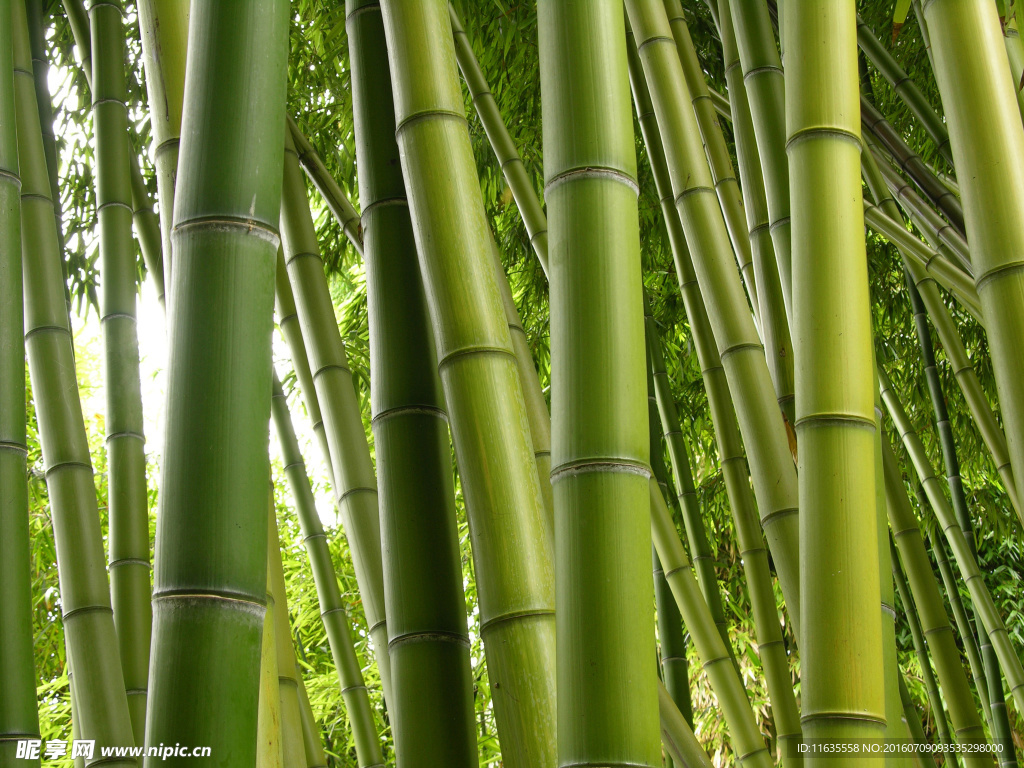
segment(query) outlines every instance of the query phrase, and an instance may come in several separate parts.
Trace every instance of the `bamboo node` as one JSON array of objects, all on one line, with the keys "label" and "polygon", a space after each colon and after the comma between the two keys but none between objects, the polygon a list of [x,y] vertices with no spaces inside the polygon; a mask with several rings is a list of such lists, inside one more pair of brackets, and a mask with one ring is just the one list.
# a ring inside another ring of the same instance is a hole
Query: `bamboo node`
[{"label": "bamboo node", "polygon": [[580,179],[604,179],[617,181],[631,188],[639,196],[639,186],[635,178],[619,169],[594,166],[583,166],[585,167],[574,168],[558,173],[545,183],[544,192],[546,198],[556,187],[568,182]]},{"label": "bamboo node", "polygon": [[620,459],[585,459],[575,462],[569,462],[552,469],[550,473],[550,479],[553,484],[567,477],[583,474],[608,472],[638,475],[650,479],[652,475],[650,467],[640,462]]}]

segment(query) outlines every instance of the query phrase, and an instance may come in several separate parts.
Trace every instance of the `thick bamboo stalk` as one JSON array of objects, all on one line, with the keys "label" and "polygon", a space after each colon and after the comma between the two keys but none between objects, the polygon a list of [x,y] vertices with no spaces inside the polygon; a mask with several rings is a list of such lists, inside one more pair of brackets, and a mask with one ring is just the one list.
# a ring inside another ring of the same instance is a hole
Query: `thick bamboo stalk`
[{"label": "thick bamboo stalk", "polygon": [[763,173],[770,222],[769,229],[774,244],[778,270],[787,313],[792,322],[792,289],[789,169],[786,155],[785,88],[782,65],[765,0],[726,0],[729,4],[756,140],[758,155]]},{"label": "thick bamboo stalk", "polygon": [[982,578],[975,558],[971,552],[953,511],[941,490],[941,486],[921,443],[884,372],[880,367],[878,371],[883,400],[910,456],[933,510],[950,546],[962,577],[969,588],[976,613],[986,628],[1015,702],[1020,709],[1024,709],[1024,669],[1011,642],[1000,615]]},{"label": "thick bamboo stalk", "polygon": [[285,260],[319,403],[322,410],[333,471],[334,493],[349,544],[386,701],[391,700],[391,681],[381,557],[377,483],[345,348],[338,327],[309,206],[304,179],[290,133],[285,133],[284,185],[281,206],[281,220]]},{"label": "thick bamboo stalk", "polygon": [[[36,684],[33,643],[27,452],[24,321],[21,220],[21,183],[19,166],[11,5],[22,0],[0,0],[0,75],[0,489],[0,586],[0,717],[0,763],[11,766],[21,762],[16,759],[18,739],[40,739],[40,732],[36,700]],[[39,759],[25,763],[39,767]]]},{"label": "thick bamboo stalk", "polygon": [[1024,370],[1018,346],[1024,330],[1024,170],[1005,160],[1024,154],[1024,126],[1009,97],[1013,87],[1005,54],[999,50],[1000,25],[993,4],[962,4],[934,0],[924,6],[935,55],[935,75],[943,99],[961,185],[968,230],[966,234],[974,255],[975,281],[986,317],[990,318],[987,328],[994,372],[1014,476],[1024,475]]},{"label": "thick bamboo stalk", "polygon": [[[800,497],[803,503],[800,529],[802,618],[801,649],[802,730],[806,739],[880,738],[887,732],[880,600],[879,531],[875,484],[876,419],[874,410],[873,353],[861,196],[856,21],[853,5],[816,0],[788,0],[785,32],[790,60],[786,92],[786,121],[793,220],[793,303],[796,394],[796,427],[801,448],[799,456]],[[807,764],[860,764],[858,756],[837,760],[813,754]],[[834,663],[838,655],[858,659],[848,667]]]},{"label": "thick bamboo stalk", "polygon": [[[976,708],[940,592],[926,552],[921,532],[911,506],[893,450],[886,435],[882,442],[888,517],[893,537],[898,548],[928,646],[943,693],[957,743],[984,745],[986,741],[981,719]],[[995,766],[991,753],[979,752],[964,754],[969,766]]]},{"label": "thick bamboo stalk", "polygon": [[136,744],[144,743],[152,616],[151,606],[149,517],[136,311],[136,268],[132,226],[130,155],[124,62],[125,46],[121,3],[117,0],[101,0],[89,6],[92,56],[93,131],[96,156],[96,196],[102,281],[100,311],[103,331],[106,391],[106,445],[108,456],[109,564],[112,608]]},{"label": "thick bamboo stalk", "polygon": [[[487,255],[490,244],[457,74],[450,18],[444,0],[386,0],[382,3],[393,82],[398,141],[441,377],[470,524],[481,612],[481,625],[503,758],[507,766],[550,766],[556,762],[555,703],[554,581],[549,546],[544,533],[544,505],[513,349],[494,269]],[[650,642],[641,651],[649,661]]]},{"label": "thick bamboo stalk", "polygon": [[755,318],[760,326],[760,305],[743,200],[730,155],[709,94],[709,90],[688,29],[679,0],[665,0],[666,11],[710,169],[737,262]]},{"label": "thick bamboo stalk", "polygon": [[745,301],[738,273],[730,256],[728,237],[705,158],[663,5],[655,0],[627,0],[627,6],[665,150],[673,195],[693,258],[693,264],[714,333],[715,342],[736,407],[738,420],[750,461],[761,520],[792,620],[798,623],[799,587],[798,564],[797,479],[783,418],[777,405],[763,349]]},{"label": "thick bamboo stalk", "polygon": [[379,4],[370,0],[348,0],[346,6],[364,248],[371,351],[371,397],[375,451],[381,491],[380,512],[385,598],[394,698],[388,702],[397,763],[405,768],[440,765],[473,768],[478,765],[473,704],[473,680],[445,405],[437,370],[434,344],[399,157],[384,26]]},{"label": "thick bamboo stalk", "polygon": [[251,119],[252,113],[279,115],[284,111],[288,13],[286,1],[269,0],[237,6],[202,0],[192,7],[188,72],[173,226],[175,262],[170,285],[170,359],[167,395],[167,426],[158,521],[154,586],[154,623],[147,744],[182,742],[210,746],[213,752],[250,765],[256,758],[258,668],[266,592],[268,429],[270,412],[272,305],[280,196],[284,121]]},{"label": "thick bamboo stalk", "polygon": [[383,765],[380,743],[367,690],[352,639],[352,630],[340,592],[325,533],[320,520],[283,391],[275,374],[273,386],[272,415],[285,463],[285,473],[295,501],[296,511],[305,546],[309,557],[320,609],[354,739],[360,768],[370,768]]},{"label": "thick bamboo stalk", "polygon": [[449,14],[454,36],[456,58],[480,121],[484,128],[521,215],[532,245],[545,272],[548,272],[548,224],[535,189],[505,124],[474,52],[453,5],[449,4]]},{"label": "thick bamboo stalk", "polygon": [[779,404],[787,421],[787,429],[791,431],[794,418],[794,393],[792,341],[771,231],[764,182],[747,92],[737,49],[729,0],[719,0],[723,57],[733,115],[733,129],[756,281],[758,286],[759,325],[769,367]]},{"label": "thick bamboo stalk", "polygon": [[[78,718],[82,737],[98,742],[93,762],[100,760],[100,746],[131,746],[133,737],[111,608],[89,448],[79,398],[50,188],[36,102],[24,0],[11,3],[15,96],[19,161],[21,173],[21,241],[24,281],[25,340],[34,394],[56,545],[64,628],[70,662],[78,682]],[[112,764],[135,765],[134,759],[111,760]]]},{"label": "thick bamboo stalk", "polygon": [[857,38],[859,46],[873,66],[885,79],[922,125],[934,142],[940,154],[952,165],[953,161],[948,134],[943,120],[914,82],[878,39],[868,25],[858,15],[857,22]]},{"label": "thick bamboo stalk", "polygon": [[660,765],[655,668],[648,655],[654,644],[653,581],[645,562],[649,548],[650,427],[647,416],[644,329],[635,149],[631,120],[624,20],[619,3],[609,0],[577,5],[545,0],[537,5],[545,153],[545,198],[549,206],[552,390],[552,482],[555,504],[555,565],[557,585],[558,759],[561,766]]}]

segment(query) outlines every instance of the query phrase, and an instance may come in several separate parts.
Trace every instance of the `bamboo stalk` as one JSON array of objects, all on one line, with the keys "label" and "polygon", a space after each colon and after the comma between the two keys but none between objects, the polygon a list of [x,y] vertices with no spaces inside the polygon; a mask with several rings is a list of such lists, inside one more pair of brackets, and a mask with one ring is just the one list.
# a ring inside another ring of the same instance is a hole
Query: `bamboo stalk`
[{"label": "bamboo stalk", "polygon": [[[908,725],[912,740],[915,744],[922,745],[915,757],[917,768],[926,768],[926,758],[922,756],[927,748],[928,743],[921,720],[905,682],[903,675],[899,678],[900,694],[904,709],[904,718]],[[945,763],[952,768],[957,768],[955,758],[951,758]]]},{"label": "bamboo stalk", "polygon": [[188,72],[173,226],[175,262],[170,287],[170,359],[167,395],[167,427],[158,521],[154,589],[154,620],[147,744],[179,742],[211,746],[212,752],[248,765],[256,761],[258,667],[266,594],[267,532],[268,424],[270,413],[272,306],[283,145],[283,120],[252,121],[252,113],[281,114],[285,106],[288,3],[272,0],[236,6],[202,0],[192,8]]},{"label": "bamboo stalk", "polygon": [[[268,576],[265,599],[266,603],[266,611],[264,615],[260,658],[255,768],[284,768],[284,757],[281,735],[281,719],[278,669],[277,636],[275,618],[275,606],[270,579],[268,562]],[[268,561],[270,552],[268,547]]]},{"label": "bamboo stalk", "polygon": [[136,309],[136,267],[132,228],[131,179],[128,159],[132,152],[129,139],[124,64],[125,44],[120,0],[102,0],[89,6],[92,58],[93,127],[96,156],[96,196],[102,281],[101,302],[106,388],[106,445],[108,456],[109,562],[112,608],[136,744],[144,743],[150,646],[152,628],[149,518]]},{"label": "bamboo stalk", "polygon": [[[1024,475],[1024,378],[1018,344],[1024,331],[1024,270],[1020,244],[1024,246],[1024,223],[1021,208],[1024,203],[1024,172],[1005,159],[1024,153],[1024,127],[1008,96],[1014,88],[1005,56],[999,47],[1000,26],[993,3],[963,6],[943,0],[934,0],[925,6],[935,59],[935,75],[945,105],[956,164],[958,168],[975,269],[975,283],[989,322],[987,328],[993,367],[1014,476]],[[1024,689],[1016,694],[1024,702]]]},{"label": "bamboo stalk", "polygon": [[[487,259],[488,234],[457,75],[450,19],[444,1],[386,0],[382,3],[394,91],[398,141],[441,377],[471,530],[474,562],[480,598],[481,625],[503,759],[511,767],[555,764],[554,583],[549,546],[544,533],[544,506],[514,354],[493,266]],[[649,654],[650,642],[640,652]]]},{"label": "bamboo stalk", "polygon": [[689,684],[689,674],[686,656],[686,643],[682,625],[682,619],[673,597],[656,551],[652,545],[652,559],[661,670],[664,685],[670,696],[682,715],[688,726],[692,728],[692,705]]},{"label": "bamboo stalk", "polygon": [[950,505],[941,491],[941,487],[922,445],[884,372],[880,367],[878,372],[884,402],[910,456],[933,510],[949,544],[962,576],[970,591],[975,610],[987,631],[1010,689],[1018,708],[1024,710],[1024,671],[997,609],[979,571],[976,559],[970,551],[966,538],[957,521]]},{"label": "bamboo stalk", "polygon": [[325,533],[320,520],[283,391],[275,374],[273,384],[272,415],[285,463],[285,473],[295,501],[296,513],[310,562],[319,605],[352,731],[360,768],[370,768],[383,765],[380,742],[366,686],[352,640],[352,630],[340,592]]},{"label": "bamboo stalk", "polygon": [[661,722],[662,740],[671,758],[682,768],[711,768],[711,762],[707,754],[697,740],[684,716],[676,706],[667,688],[659,683],[658,693]]},{"label": "bamboo stalk", "polygon": [[[21,218],[21,182],[19,167],[12,20],[12,0],[0,0],[0,58],[0,488],[0,585],[0,686],[0,764],[16,765],[17,739],[40,739],[40,731],[36,700],[36,683],[33,644],[26,417],[25,355]],[[26,761],[29,766],[40,766],[40,760]]]},{"label": "bamboo stalk", "polygon": [[1024,75],[1024,45],[1020,38],[1015,12],[1012,19],[1006,20],[1002,25],[1003,38],[1015,91],[1019,111],[1024,119],[1024,90],[1020,85]]},{"label": "bamboo stalk", "polygon": [[[35,94],[24,1],[12,2],[14,94],[21,179],[21,241],[24,281],[25,341],[36,407],[56,545],[64,629],[70,663],[78,680],[78,719],[82,738],[93,739],[101,746],[126,746],[134,743],[112,615],[89,448],[78,393],[53,208]],[[135,765],[134,759],[111,760],[110,764]],[[99,748],[92,762],[99,761]]]},{"label": "bamboo stalk", "polygon": [[386,701],[391,701],[391,680],[381,554],[377,483],[344,345],[337,324],[311,215],[303,176],[290,134],[285,132],[284,186],[281,204],[281,220],[285,260],[319,403],[322,409],[332,468],[335,497],[349,544]]},{"label": "bamboo stalk", "polygon": [[731,121],[732,117],[730,98],[722,95],[713,89],[709,88],[709,95],[716,111],[719,116]]},{"label": "bamboo stalk", "polygon": [[444,399],[437,371],[434,345],[399,158],[383,19],[377,2],[350,0],[346,5],[364,247],[371,351],[371,389],[374,441],[381,490],[380,511],[385,601],[394,696],[389,705],[397,762],[406,768],[434,766],[478,766],[473,703],[473,678]]},{"label": "bamboo stalk", "polygon": [[303,740],[305,749],[307,768],[327,768],[327,760],[322,743],[318,725],[313,715],[307,692],[301,674],[301,668],[296,662],[296,677],[298,681],[300,710]]}]

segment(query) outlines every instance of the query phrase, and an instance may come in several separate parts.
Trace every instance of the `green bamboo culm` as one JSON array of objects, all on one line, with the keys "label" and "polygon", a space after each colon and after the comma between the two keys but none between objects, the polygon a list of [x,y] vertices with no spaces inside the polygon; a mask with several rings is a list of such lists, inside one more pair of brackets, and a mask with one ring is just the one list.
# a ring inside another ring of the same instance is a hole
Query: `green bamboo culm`
[{"label": "green bamboo culm", "polygon": [[[21,240],[24,282],[25,341],[38,421],[57,552],[64,629],[70,663],[75,673],[78,703],[77,716],[81,737],[98,742],[94,762],[99,760],[100,746],[127,746],[134,743],[112,614],[92,467],[75,374],[74,360],[50,190],[35,94],[24,0],[14,0],[11,5],[18,149],[21,178]],[[132,757],[108,763],[134,766]]]},{"label": "green bamboo culm", "polygon": [[[874,408],[873,353],[861,196],[856,21],[853,4],[813,0],[787,0],[785,37],[790,55],[786,92],[787,147],[793,208],[793,303],[796,388],[796,427],[799,438],[801,588],[803,619],[800,637],[802,722],[805,739],[881,738],[887,732],[879,574],[879,544],[875,482],[876,417]],[[831,758],[813,754],[806,764],[860,765],[861,757]],[[837,664],[836,657],[858,659],[856,664]]]},{"label": "green bamboo culm", "polygon": [[683,631],[681,616],[675,602],[656,551],[652,544],[652,560],[656,607],[661,670],[665,686],[688,725],[692,728],[692,703],[690,694],[688,664],[686,657],[686,639]]},{"label": "green bamboo culm", "polygon": [[370,340],[372,424],[380,490],[380,518],[384,590],[394,697],[388,703],[398,765],[409,768],[443,765],[453,768],[475,768],[478,764],[473,703],[473,678],[445,406],[399,156],[384,27],[379,3],[372,0],[348,0],[346,7],[366,274]]},{"label": "green bamboo culm", "polygon": [[160,226],[162,246],[164,256],[163,277],[166,285],[170,286],[172,216],[178,167],[184,94],[185,74],[189,28],[190,0],[141,0],[138,4],[139,23],[153,138],[152,155],[156,170],[158,194],[161,206]]},{"label": "green bamboo culm", "polygon": [[275,620],[276,607],[270,577],[268,549],[267,583],[265,597],[266,608],[263,621],[259,673],[259,684],[257,708],[256,745],[255,768],[284,768],[284,757],[281,738],[281,718],[279,690],[280,686],[278,673],[277,634]]},{"label": "green bamboo culm", "polygon": [[[257,695],[267,580],[267,537],[268,425],[270,416],[272,315],[284,140],[284,119],[251,120],[253,114],[280,116],[284,112],[288,14],[284,0],[262,0],[242,6],[198,0],[190,11],[190,52],[172,235],[176,262],[170,283],[170,354],[166,407],[168,416],[156,541],[152,662],[146,745],[177,742],[210,746],[214,755],[229,755],[242,766],[256,761]],[[147,758],[144,764],[155,766],[158,758]]]},{"label": "green bamboo culm", "polygon": [[350,548],[386,702],[392,697],[381,559],[377,482],[344,343],[339,332],[307,195],[305,182],[289,131],[284,136],[284,178],[280,212],[285,260],[318,401],[323,414],[335,497]]},{"label": "green bamboo culm", "polygon": [[[630,110],[624,22],[620,4],[607,0],[577,5],[547,0],[538,5],[544,147],[545,197],[549,210],[552,371],[552,481],[555,502],[558,672],[558,761],[561,766],[660,765],[656,668],[650,662],[654,625],[651,570],[644,567],[650,539],[649,494],[650,432],[645,394],[646,371],[635,151]],[[615,372],[594,377],[595,370]]]},{"label": "green bamboo culm", "polygon": [[302,676],[302,668],[297,661],[296,666],[296,676],[299,685],[300,713],[302,720],[302,727],[303,739],[306,755],[306,768],[327,768],[327,760],[318,725],[313,714],[305,685]]},{"label": "green bamboo culm", "polygon": [[111,598],[135,741],[139,745],[144,739],[152,616],[151,606],[149,518],[136,309],[137,284],[129,160],[132,149],[129,142],[124,61],[125,49],[122,10],[119,0],[97,0],[89,6],[92,52],[93,131],[96,156],[96,197],[102,281],[100,311],[103,331],[106,391],[106,445],[108,456],[109,565]]},{"label": "green bamboo culm", "polygon": [[[0,500],[0,584],[5,585],[0,593],[0,764],[11,765],[22,763],[16,757],[18,739],[40,739],[37,708],[33,640],[27,456],[24,321],[21,226],[21,186],[15,106],[15,84],[11,5],[23,0],[0,0],[0,53],[0,485],[4,490]],[[30,766],[40,766],[39,759],[23,763]]]},{"label": "green bamboo culm", "polygon": [[[396,112],[397,136],[441,378],[469,520],[481,613],[480,620],[503,760],[510,768],[556,764],[554,579],[550,543],[545,535],[544,504],[514,352],[492,261],[488,257],[489,237],[459,84],[448,6],[444,0],[383,0],[383,8]],[[649,660],[650,642],[641,652]]]},{"label": "green bamboo culm", "polygon": [[[975,281],[985,314],[995,377],[1014,477],[1024,476],[1024,363],[1019,352],[1019,341],[1024,331],[1024,204],[1024,170],[1004,159],[1024,154],[1024,127],[1011,95],[1015,92],[1006,57],[1000,42],[1000,26],[994,3],[963,4],[946,0],[933,0],[924,5],[935,61],[935,75],[943,100],[961,186],[967,230],[974,257]],[[1017,694],[1024,701],[1024,689]]]},{"label": "green bamboo culm", "polygon": [[273,385],[272,417],[282,450],[287,480],[295,501],[296,513],[309,559],[321,614],[330,647],[355,744],[359,768],[372,768],[383,765],[380,741],[360,663],[354,649],[353,632],[339,588],[337,577],[328,546],[327,536],[322,526],[284,393],[275,374]]}]

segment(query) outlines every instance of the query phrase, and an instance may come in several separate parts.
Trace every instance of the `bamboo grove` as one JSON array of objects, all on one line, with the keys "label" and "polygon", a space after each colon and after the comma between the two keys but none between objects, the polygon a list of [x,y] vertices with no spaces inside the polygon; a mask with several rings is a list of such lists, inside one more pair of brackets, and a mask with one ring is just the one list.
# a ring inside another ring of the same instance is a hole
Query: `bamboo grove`
[{"label": "bamboo grove", "polygon": [[189,764],[270,768],[652,768],[676,766],[1015,766],[1024,747],[1024,416],[1024,53],[1012,0],[612,0],[512,2],[464,0],[0,0],[0,766]]}]

